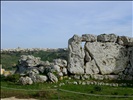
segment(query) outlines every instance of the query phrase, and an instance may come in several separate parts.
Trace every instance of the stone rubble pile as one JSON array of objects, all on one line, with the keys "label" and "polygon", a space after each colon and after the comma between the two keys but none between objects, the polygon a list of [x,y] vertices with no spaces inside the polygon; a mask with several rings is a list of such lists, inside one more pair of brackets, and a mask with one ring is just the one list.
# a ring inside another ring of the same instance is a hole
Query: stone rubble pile
[{"label": "stone rubble pile", "polygon": [[[83,34],[81,37],[77,35],[75,35],[71,38],[69,39],[68,44],[68,53],[69,51],[68,58],[68,70],[71,74],[78,75],[86,74],[88,75],[95,76],[92,78],[97,79],[111,79],[109,78],[116,79],[120,79],[133,80],[133,38],[132,38],[125,36],[118,36],[114,34],[103,34],[96,36],[97,35],[87,34]],[[81,44],[83,42],[85,42],[85,44],[83,48]]]},{"label": "stone rubble pile", "polygon": [[42,60],[38,57],[35,57],[31,55],[23,55],[19,58],[21,59],[18,61],[17,69],[15,73],[21,75],[21,78],[19,79],[20,83],[24,85],[29,84],[38,83],[38,82],[42,83],[48,81],[54,82],[54,83],[58,82],[58,80],[59,78],[64,76],[67,75],[67,71],[66,67],[67,65],[67,61],[62,59],[54,59],[53,63],[51,63],[48,61],[40,61]]},{"label": "stone rubble pile", "polygon": [[87,81],[89,80],[85,81],[79,81],[81,80],[77,81],[71,81],[67,80],[63,83],[60,83],[59,86],[70,84],[77,85],[92,85],[105,86],[117,87],[120,86],[133,86],[133,84],[129,83],[111,83],[107,82],[95,81]]}]

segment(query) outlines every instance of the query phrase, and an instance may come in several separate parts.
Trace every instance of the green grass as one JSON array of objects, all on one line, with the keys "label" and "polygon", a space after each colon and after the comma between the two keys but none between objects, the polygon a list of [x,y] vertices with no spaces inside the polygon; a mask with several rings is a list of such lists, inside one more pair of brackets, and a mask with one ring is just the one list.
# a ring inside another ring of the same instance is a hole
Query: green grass
[{"label": "green grass", "polygon": [[[133,98],[126,98],[126,96],[133,96],[133,87],[115,87],[105,86],[87,85],[71,85],[73,84],[62,85],[59,89],[62,89],[71,91],[84,93],[91,94],[108,95],[120,95],[125,97],[123,98],[105,97],[101,96],[101,97],[90,96],[82,94],[78,94],[66,92],[59,90],[58,92],[58,85],[61,81],[58,83],[38,83],[30,85],[21,85],[17,83],[5,81],[1,81],[1,86],[5,87],[9,87],[7,88],[1,88],[1,96],[2,98],[14,96],[18,98],[36,98],[42,100],[58,100],[58,97],[61,100],[133,100]],[[17,90],[13,90],[12,88],[19,89]],[[51,89],[55,89],[56,90],[51,90]],[[36,91],[37,90],[39,91]]]},{"label": "green grass", "polygon": [[[66,81],[68,79],[64,80],[63,80],[57,83],[52,83],[48,82],[44,83],[38,83],[30,85],[21,85],[15,81],[13,80],[18,80],[18,75],[16,75],[12,77],[7,77],[5,80],[4,77],[1,77],[1,86],[4,86],[2,87],[1,88],[1,94],[0,96],[1,98],[10,97],[14,96],[18,98],[36,98],[40,100],[80,100],[133,100],[133,98],[126,98],[126,96],[133,96],[133,87],[115,87],[105,86],[87,85],[74,85],[70,84],[62,85],[62,86],[58,88],[58,84]],[[9,54],[1,54],[1,62],[3,66],[6,70],[11,70],[15,68],[11,67],[18,63],[17,62],[19,59],[21,55],[32,55],[36,57],[41,57],[41,60],[45,61],[47,60],[51,62],[54,59],[60,58],[68,60],[67,59],[67,51],[54,52],[40,51],[38,52],[31,52],[25,53],[27,52],[21,52]],[[84,93],[89,94],[108,95],[120,95],[125,97],[123,98],[119,98],[105,97],[101,96],[99,97],[82,94],[79,94],[71,93],[59,90],[57,89],[62,89],[71,91]],[[108,82],[113,83],[111,82],[124,83],[133,83],[130,81],[107,81]],[[3,88],[3,87],[7,87],[8,88]],[[70,80],[73,81],[75,80]],[[106,79],[105,81],[106,83]],[[54,89],[56,90],[53,90]]]}]

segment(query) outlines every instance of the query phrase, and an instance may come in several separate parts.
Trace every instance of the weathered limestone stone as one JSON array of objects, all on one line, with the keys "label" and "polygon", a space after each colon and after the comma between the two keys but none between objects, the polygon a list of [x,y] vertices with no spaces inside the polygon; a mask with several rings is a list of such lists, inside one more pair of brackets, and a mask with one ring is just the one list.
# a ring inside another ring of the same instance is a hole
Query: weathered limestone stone
[{"label": "weathered limestone stone", "polygon": [[63,68],[62,71],[63,74],[66,75],[68,74],[67,69],[68,68]]},{"label": "weathered limestone stone", "polygon": [[74,81],[73,83],[74,85],[78,85],[78,82]]},{"label": "weathered limestone stone", "polygon": [[59,66],[62,67],[66,67],[67,65],[67,61],[62,59],[54,59],[54,64]]},{"label": "weathered limestone stone", "polygon": [[[126,77],[130,77],[126,79],[130,80],[133,79],[133,38],[130,38],[126,36],[118,36],[114,34],[102,34],[97,36],[90,34],[83,34],[82,37],[75,35],[68,41],[68,49],[69,53],[68,60],[68,71],[72,74],[80,74],[81,76],[85,74],[96,75],[98,75],[94,77],[102,79],[99,75],[103,76],[104,79],[114,80],[121,79],[125,79]],[[81,47],[81,42],[85,42],[84,48]],[[121,75],[119,74],[122,73]]]},{"label": "weathered limestone stone", "polygon": [[48,80],[47,76],[43,75],[37,75],[36,78],[37,82],[41,82],[42,83],[47,81]]},{"label": "weathered limestone stone", "polygon": [[61,73],[60,71],[58,74],[59,77],[62,77],[63,75],[62,71]]},{"label": "weathered limestone stone", "polygon": [[131,66],[133,69],[133,47],[130,47],[129,50],[129,57]]},{"label": "weathered limestone stone", "polygon": [[129,63],[127,67],[125,69],[121,75],[118,75],[122,78],[121,79],[129,80],[133,80],[133,47],[129,47],[128,50],[129,59]]},{"label": "weathered limestone stone", "polygon": [[117,80],[119,76],[117,75],[107,75],[108,79],[111,80]]},{"label": "weathered limestone stone", "polygon": [[40,61],[39,65],[42,66],[50,66],[50,62],[48,61]]},{"label": "weathered limestone stone", "polygon": [[104,75],[98,75],[94,74],[93,76],[92,74],[92,78],[98,80],[103,80],[104,79]]},{"label": "weathered limestone stone", "polygon": [[117,38],[118,37],[114,34],[102,34],[97,36],[97,41],[102,42],[116,42]]},{"label": "weathered limestone stone", "polygon": [[35,57],[31,55],[25,56],[27,55],[22,55],[19,61],[19,64],[22,65],[29,66],[30,67],[37,66],[40,62],[40,58],[39,57]]},{"label": "weathered limestone stone", "polygon": [[21,59],[18,61],[17,69],[15,73],[23,74],[28,70],[40,65],[41,60],[40,59],[39,57],[35,57],[31,55],[23,55],[19,58]]},{"label": "weathered limestone stone", "polygon": [[91,61],[86,63],[85,69],[85,73],[88,74],[92,75],[93,74],[98,74],[99,72],[99,70],[94,60]]},{"label": "weathered limestone stone", "polygon": [[44,73],[45,67],[43,66],[39,66],[38,69],[41,73]]},{"label": "weathered limestone stone", "polygon": [[97,41],[97,36],[90,34],[83,34],[82,37],[82,41],[85,42],[92,42]]},{"label": "weathered limestone stone", "polygon": [[67,68],[70,73],[75,74],[84,74],[84,58],[85,54],[83,49],[81,45],[81,39],[82,41],[81,37],[77,36],[79,35],[74,35],[70,40],[69,38],[68,45],[69,52],[68,59],[68,68]]},{"label": "weathered limestone stone", "polygon": [[107,43],[96,42],[92,42],[94,43],[87,42],[85,46],[85,50],[88,51],[88,52],[91,56],[92,60],[93,58],[101,74],[110,74],[112,73],[117,74],[123,71],[127,66],[129,59],[128,60],[127,50],[126,48],[115,43],[105,42]]},{"label": "weathered limestone stone", "polygon": [[57,83],[58,82],[58,78],[52,73],[49,72],[47,75],[51,82]]},{"label": "weathered limestone stone", "polygon": [[88,62],[92,60],[92,59],[89,53],[85,50],[85,60],[84,58],[85,62]]},{"label": "weathered limestone stone", "polygon": [[30,75],[30,77],[34,83],[42,83],[47,81],[48,80],[47,76],[43,75],[39,75],[34,74]]},{"label": "weathered limestone stone", "polygon": [[90,75],[86,74],[82,75],[82,78],[83,76],[85,80],[86,80],[90,79]]},{"label": "weathered limestone stone", "polygon": [[80,79],[80,75],[74,75],[73,78],[76,79]]},{"label": "weathered limestone stone", "polygon": [[86,85],[86,81],[85,83],[83,80],[82,85]]},{"label": "weathered limestone stone", "polygon": [[57,65],[53,65],[52,68],[53,69],[57,72],[61,72],[60,67]]},{"label": "weathered limestone stone", "polygon": [[128,46],[133,46],[133,38],[132,38],[125,36],[118,36],[118,38],[117,43],[121,45]]},{"label": "weathered limestone stone", "polygon": [[19,80],[20,83],[24,85],[28,84],[30,84],[28,85],[33,84],[33,82],[31,78],[27,76],[25,77],[21,77]]}]

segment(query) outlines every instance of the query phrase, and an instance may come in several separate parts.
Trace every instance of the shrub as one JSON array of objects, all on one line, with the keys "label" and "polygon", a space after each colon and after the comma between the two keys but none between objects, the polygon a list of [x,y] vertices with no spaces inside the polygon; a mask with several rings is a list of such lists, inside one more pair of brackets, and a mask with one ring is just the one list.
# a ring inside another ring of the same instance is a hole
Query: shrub
[{"label": "shrub", "polygon": [[128,96],[128,94],[124,94],[124,96]]},{"label": "shrub", "polygon": [[1,77],[1,81],[5,81],[6,79],[7,78],[3,75],[0,75]]},{"label": "shrub", "polygon": [[90,91],[90,93],[94,93],[94,91]]},{"label": "shrub", "polygon": [[118,95],[118,92],[114,92],[114,93],[111,94],[113,95]]},{"label": "shrub", "polygon": [[99,86],[94,86],[94,90],[97,91],[101,91],[103,89]]},{"label": "shrub", "polygon": [[19,74],[12,74],[14,75],[10,75],[4,78],[6,79],[3,80],[7,81],[12,82],[17,82],[19,80],[20,76]]}]

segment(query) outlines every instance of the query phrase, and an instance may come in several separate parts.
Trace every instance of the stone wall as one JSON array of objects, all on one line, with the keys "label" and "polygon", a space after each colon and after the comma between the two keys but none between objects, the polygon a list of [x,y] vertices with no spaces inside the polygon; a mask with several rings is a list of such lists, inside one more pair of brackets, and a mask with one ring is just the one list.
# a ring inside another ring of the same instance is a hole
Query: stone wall
[{"label": "stone wall", "polygon": [[[96,36],[97,35],[87,34],[83,34],[81,37],[77,35],[75,35],[71,38],[69,39],[68,44],[68,52],[69,50],[68,59],[68,71],[72,74],[77,75],[81,75],[85,74],[87,75],[91,75],[92,78],[97,79],[114,79],[133,80],[133,38],[128,37],[124,36],[118,36],[114,34],[103,34]],[[85,42],[84,47],[82,47],[82,42]]]}]

